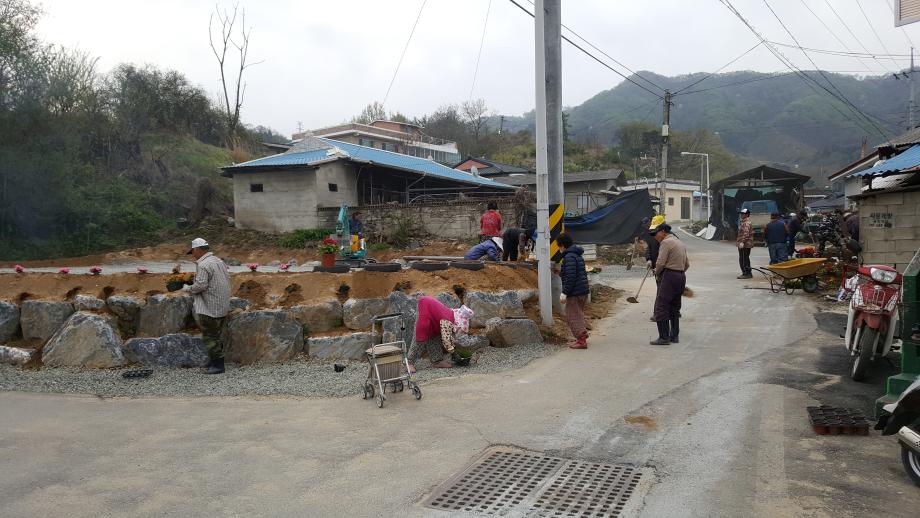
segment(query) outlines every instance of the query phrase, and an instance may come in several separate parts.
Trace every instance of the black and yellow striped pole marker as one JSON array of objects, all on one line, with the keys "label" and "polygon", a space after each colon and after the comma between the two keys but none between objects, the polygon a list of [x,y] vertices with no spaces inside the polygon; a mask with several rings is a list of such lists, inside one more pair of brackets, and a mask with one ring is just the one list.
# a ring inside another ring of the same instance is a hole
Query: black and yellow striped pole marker
[{"label": "black and yellow striped pole marker", "polygon": [[549,216],[550,246],[550,261],[557,262],[561,260],[561,255],[557,240],[558,236],[564,231],[563,217],[564,215],[564,203],[549,204]]}]

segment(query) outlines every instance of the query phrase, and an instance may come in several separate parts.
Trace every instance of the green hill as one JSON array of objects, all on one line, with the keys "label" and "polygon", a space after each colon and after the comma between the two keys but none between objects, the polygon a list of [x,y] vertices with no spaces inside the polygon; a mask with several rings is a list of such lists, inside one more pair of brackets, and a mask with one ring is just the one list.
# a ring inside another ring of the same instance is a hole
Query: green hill
[{"label": "green hill", "polygon": [[[702,128],[717,133],[722,144],[739,158],[739,164],[773,163],[813,176],[824,175],[857,158],[864,136],[871,147],[907,129],[907,104],[909,85],[906,79],[895,80],[891,75],[860,78],[849,75],[826,73],[834,85],[857,107],[872,118],[879,129],[855,114],[842,103],[821,90],[817,93],[794,74],[772,74],[753,72],[733,72],[713,76],[675,96],[671,112],[671,129],[687,131]],[[629,82],[623,82],[615,87],[601,92],[579,105],[567,109],[569,127],[574,140],[583,143],[598,143],[605,146],[618,145],[617,130],[625,123],[642,120],[657,125],[661,123],[662,111],[661,101]],[[642,76],[674,92],[708,75],[703,73],[669,77],[649,72],[639,72]],[[521,117],[505,118],[504,127],[513,131],[533,128],[533,113]],[[817,73],[808,73],[815,79],[831,89]]]}]

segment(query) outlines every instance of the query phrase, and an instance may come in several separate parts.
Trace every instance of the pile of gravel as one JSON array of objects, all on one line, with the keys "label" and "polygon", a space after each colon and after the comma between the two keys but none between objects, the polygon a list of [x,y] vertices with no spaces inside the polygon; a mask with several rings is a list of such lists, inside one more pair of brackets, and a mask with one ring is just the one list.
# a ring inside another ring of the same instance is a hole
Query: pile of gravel
[{"label": "pile of gravel", "polygon": [[[88,394],[104,397],[194,396],[258,396],[281,395],[312,397],[340,397],[361,395],[368,368],[367,361],[338,361],[348,367],[339,374],[333,370],[334,361],[305,358],[283,363],[241,366],[227,363],[227,372],[222,375],[206,376],[197,369],[155,369],[149,378],[125,379],[121,375],[124,370],[97,370],[70,368],[47,368],[40,370],[25,370],[9,365],[0,365],[0,390]],[[562,347],[551,343],[502,348],[487,347],[483,350],[477,364],[465,368],[443,369],[430,369],[427,360],[420,361],[418,376],[420,383],[446,377],[498,372],[523,367],[531,361],[552,354]]]}]

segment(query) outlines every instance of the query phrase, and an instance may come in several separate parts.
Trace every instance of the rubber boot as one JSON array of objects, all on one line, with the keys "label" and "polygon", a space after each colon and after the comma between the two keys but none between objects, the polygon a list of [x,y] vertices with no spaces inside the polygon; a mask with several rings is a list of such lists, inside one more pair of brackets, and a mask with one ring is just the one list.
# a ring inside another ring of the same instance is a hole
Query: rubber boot
[{"label": "rubber boot", "polygon": [[679,343],[679,317],[674,317],[670,319],[670,343]]},{"label": "rubber boot", "polygon": [[670,345],[669,334],[669,321],[666,320],[662,321],[656,321],[659,333],[659,338],[656,340],[650,341],[651,345]]},{"label": "rubber boot", "polygon": [[211,361],[210,365],[205,373],[208,374],[220,374],[225,372],[224,362],[224,358],[219,358]]}]

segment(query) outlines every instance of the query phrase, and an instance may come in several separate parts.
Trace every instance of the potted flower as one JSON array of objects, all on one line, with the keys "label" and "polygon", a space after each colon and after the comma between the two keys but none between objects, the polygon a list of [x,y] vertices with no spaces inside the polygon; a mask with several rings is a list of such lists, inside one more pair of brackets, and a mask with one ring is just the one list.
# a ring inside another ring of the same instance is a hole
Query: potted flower
[{"label": "potted flower", "polygon": [[102,268],[99,266],[94,266],[89,269],[90,273],[94,275],[98,275],[102,273]]},{"label": "potted flower", "polygon": [[259,264],[257,263],[250,263],[246,266],[253,272],[256,272],[259,266]]},{"label": "potted flower", "polygon": [[318,249],[321,254],[322,259],[321,263],[323,267],[334,267],[336,255],[340,249],[338,242],[334,239],[327,237],[322,242]]},{"label": "potted flower", "polygon": [[24,268],[22,265],[16,264],[14,267],[14,271],[17,273],[22,273],[24,272]]}]

